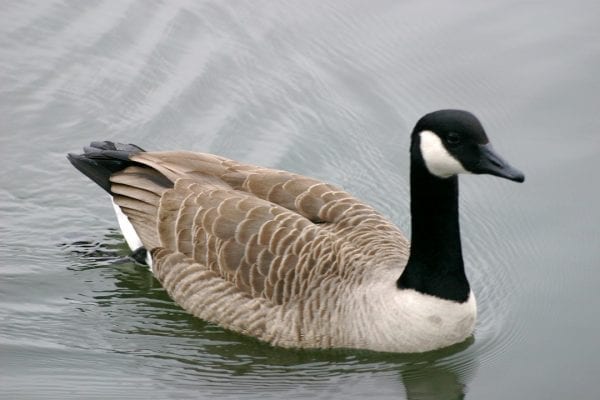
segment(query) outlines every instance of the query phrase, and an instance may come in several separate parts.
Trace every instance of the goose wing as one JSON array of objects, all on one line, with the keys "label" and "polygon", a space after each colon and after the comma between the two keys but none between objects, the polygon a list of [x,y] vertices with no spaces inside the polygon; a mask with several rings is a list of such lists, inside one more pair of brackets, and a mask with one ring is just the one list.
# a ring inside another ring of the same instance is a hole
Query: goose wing
[{"label": "goose wing", "polygon": [[245,164],[210,154],[186,152],[145,152],[133,155],[132,160],[148,165],[173,181],[182,177],[206,181],[207,177],[215,179],[211,184],[223,185],[237,191],[243,192],[301,215],[313,223],[332,233],[338,240],[353,246],[355,251],[371,258],[373,262],[381,262],[388,258],[406,258],[408,251],[408,242],[399,229],[380,213],[336,186],[311,178],[285,171]]},{"label": "goose wing", "polygon": [[130,155],[130,160],[136,163],[110,176],[114,201],[129,218],[145,246],[152,253],[154,274],[176,302],[193,314],[205,320],[216,322],[227,328],[268,340],[264,336],[267,311],[274,307],[302,303],[316,292],[325,293],[323,288],[344,286],[344,282],[360,280],[361,272],[369,265],[390,260],[405,261],[407,248],[405,239],[396,227],[374,210],[333,185],[292,173],[242,164],[213,155],[184,152],[145,152]]}]

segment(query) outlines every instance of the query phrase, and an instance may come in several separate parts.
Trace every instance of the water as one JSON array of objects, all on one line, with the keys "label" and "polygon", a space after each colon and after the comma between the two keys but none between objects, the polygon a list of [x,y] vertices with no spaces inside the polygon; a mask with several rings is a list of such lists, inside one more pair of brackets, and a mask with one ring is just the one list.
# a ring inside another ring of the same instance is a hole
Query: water
[{"label": "water", "polygon": [[[170,2],[132,1],[2,1],[0,12],[0,398],[147,398],[366,398],[454,399],[557,398],[597,399],[600,393],[596,380],[600,372],[598,305],[600,193],[596,172],[599,159],[600,50],[599,7],[594,1],[550,2],[335,1],[293,2]],[[473,341],[426,355],[401,355],[351,351],[296,351],[273,348],[191,317],[174,304],[146,270],[131,263],[111,210],[101,191],[70,166],[64,156],[93,140],[109,139],[138,144],[148,149],[186,149],[210,152],[252,163],[290,170],[336,183],[377,207],[408,233],[408,144],[410,128],[423,113],[446,107],[468,108],[481,118],[499,152],[528,176],[523,186],[487,177],[465,177],[461,182],[463,240],[468,273],[479,302],[479,318]]]}]

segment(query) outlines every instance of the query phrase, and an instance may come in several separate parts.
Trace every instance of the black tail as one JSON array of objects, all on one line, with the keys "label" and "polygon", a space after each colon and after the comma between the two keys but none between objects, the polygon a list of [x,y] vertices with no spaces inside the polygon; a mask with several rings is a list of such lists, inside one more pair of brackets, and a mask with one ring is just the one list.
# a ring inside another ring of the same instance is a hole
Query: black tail
[{"label": "black tail", "polygon": [[70,153],[67,157],[74,167],[110,193],[110,189],[111,185],[110,180],[111,175],[136,163],[129,160],[129,156],[146,151],[136,145],[130,144],[114,143],[110,141],[105,141],[101,142],[93,142],[88,146],[84,147],[84,153],[79,155]]}]

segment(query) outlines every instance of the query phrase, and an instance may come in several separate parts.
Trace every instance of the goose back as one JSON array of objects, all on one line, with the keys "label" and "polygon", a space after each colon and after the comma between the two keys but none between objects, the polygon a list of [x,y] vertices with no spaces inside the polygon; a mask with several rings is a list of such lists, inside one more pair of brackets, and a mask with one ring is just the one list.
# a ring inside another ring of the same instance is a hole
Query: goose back
[{"label": "goose back", "polygon": [[341,337],[339,319],[357,319],[356,310],[352,310],[357,288],[379,268],[393,268],[395,276],[400,274],[408,256],[408,243],[400,231],[379,213],[339,188],[315,179],[287,172],[244,164],[213,155],[187,152],[140,152],[129,157],[135,164],[113,174],[110,179],[114,200],[131,222],[145,247],[151,251],[154,274],[175,301],[191,313],[203,319],[274,344],[297,347],[327,347],[340,345],[335,338]]}]

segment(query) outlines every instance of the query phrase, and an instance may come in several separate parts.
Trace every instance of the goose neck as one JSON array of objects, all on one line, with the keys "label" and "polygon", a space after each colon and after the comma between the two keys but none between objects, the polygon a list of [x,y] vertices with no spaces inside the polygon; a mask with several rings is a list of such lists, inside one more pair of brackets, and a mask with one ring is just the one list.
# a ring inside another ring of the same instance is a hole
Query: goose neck
[{"label": "goose neck", "polygon": [[465,301],[469,298],[470,288],[464,270],[460,235],[459,216],[458,178],[454,176],[446,178],[439,178],[430,174],[424,165],[413,162],[411,166],[410,184],[411,192],[411,220],[412,226],[410,255],[408,263],[397,283],[399,288],[411,288],[423,293],[450,300],[461,302]]}]

